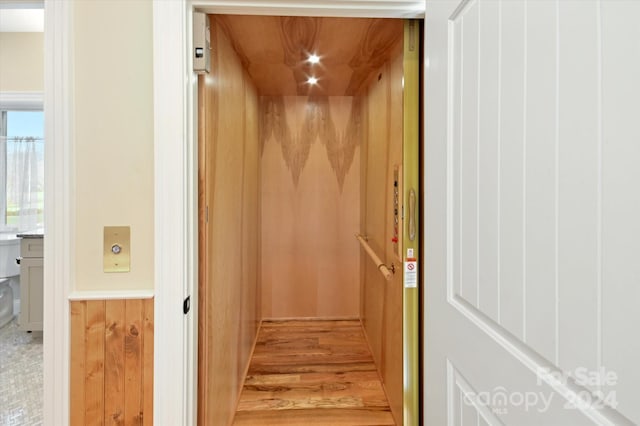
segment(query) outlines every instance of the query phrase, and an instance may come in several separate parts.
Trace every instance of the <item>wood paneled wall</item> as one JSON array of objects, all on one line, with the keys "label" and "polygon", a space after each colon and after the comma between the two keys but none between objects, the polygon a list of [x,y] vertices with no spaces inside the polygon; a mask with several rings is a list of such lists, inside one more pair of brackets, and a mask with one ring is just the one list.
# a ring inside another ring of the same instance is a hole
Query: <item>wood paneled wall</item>
[{"label": "wood paneled wall", "polygon": [[392,241],[394,225],[393,179],[395,165],[402,165],[403,114],[402,110],[403,100],[402,87],[403,67],[401,45],[398,45],[397,53],[392,60],[381,67],[376,80],[368,87],[365,106],[365,132],[366,142],[363,151],[361,232],[369,237],[369,244],[386,264],[395,263],[396,272],[392,281],[386,281],[369,257],[363,251],[361,255],[362,278],[361,283],[361,316],[372,351],[381,375],[396,422],[402,425],[403,383],[403,354],[402,349],[403,329],[402,324],[403,300],[402,261],[395,255]]},{"label": "wood paneled wall", "polygon": [[212,50],[212,72],[200,77],[199,92],[200,157],[199,171],[200,235],[199,334],[199,406],[198,425],[225,425],[231,422],[257,333],[260,318],[259,303],[259,222],[260,218],[259,183],[258,97],[255,88],[234,51],[228,38],[218,25],[211,26]]},{"label": "wood paneled wall", "polygon": [[72,301],[70,305],[71,322],[70,409],[70,424],[76,426],[112,424],[123,425],[153,425],[153,379],[154,303],[153,299],[132,299],[130,300],[110,300]]},{"label": "wood paneled wall", "polygon": [[262,97],[260,112],[260,136],[262,144],[261,168],[262,252],[262,313],[265,318],[318,317],[359,317],[359,248],[354,236],[360,226],[360,149],[362,133],[361,99],[354,97],[327,97],[287,96],[283,97]]},{"label": "wood paneled wall", "polygon": [[[216,15],[216,24],[222,26],[231,36],[233,46],[261,95],[276,96],[302,96],[315,95],[338,96],[353,96],[366,86],[376,70],[389,59],[393,48],[402,37],[402,20],[381,18],[355,18],[321,17]],[[305,60],[312,51],[322,56],[322,66],[315,65]],[[309,85],[306,81],[311,74],[320,79],[321,84]]]}]

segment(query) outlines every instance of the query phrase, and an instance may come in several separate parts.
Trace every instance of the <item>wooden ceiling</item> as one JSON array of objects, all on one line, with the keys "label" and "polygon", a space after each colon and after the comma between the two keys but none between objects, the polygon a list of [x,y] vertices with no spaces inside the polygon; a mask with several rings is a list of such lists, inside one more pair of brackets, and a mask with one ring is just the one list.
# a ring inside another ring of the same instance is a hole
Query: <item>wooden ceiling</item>
[{"label": "wooden ceiling", "polygon": [[[260,95],[325,95],[332,96],[355,95],[390,57],[401,53],[403,32],[402,19],[388,19],[248,16],[236,15],[211,15],[211,25],[218,25],[227,33],[240,59],[256,85]],[[321,57],[320,64],[311,64],[307,59],[312,52]],[[318,85],[310,85],[307,79],[312,76],[318,78]]]}]

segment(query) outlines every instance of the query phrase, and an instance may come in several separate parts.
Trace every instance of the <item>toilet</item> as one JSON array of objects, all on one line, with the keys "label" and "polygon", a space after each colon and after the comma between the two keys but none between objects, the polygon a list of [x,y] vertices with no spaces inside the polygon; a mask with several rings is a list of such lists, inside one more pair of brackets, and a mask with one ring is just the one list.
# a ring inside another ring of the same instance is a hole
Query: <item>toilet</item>
[{"label": "toilet", "polygon": [[14,234],[8,233],[0,233],[0,328],[10,322],[14,315],[14,293],[12,286],[17,284],[19,280],[20,269],[15,259],[19,257],[20,243],[20,239]]}]

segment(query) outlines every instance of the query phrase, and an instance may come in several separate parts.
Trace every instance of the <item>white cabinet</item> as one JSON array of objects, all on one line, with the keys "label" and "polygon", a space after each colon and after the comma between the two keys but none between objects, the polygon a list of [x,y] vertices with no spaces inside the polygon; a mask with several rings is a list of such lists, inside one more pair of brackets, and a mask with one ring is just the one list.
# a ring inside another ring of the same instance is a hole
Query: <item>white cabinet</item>
[{"label": "white cabinet", "polygon": [[19,325],[21,330],[34,331],[43,329],[43,238],[23,238],[21,244],[20,281],[20,306]]}]

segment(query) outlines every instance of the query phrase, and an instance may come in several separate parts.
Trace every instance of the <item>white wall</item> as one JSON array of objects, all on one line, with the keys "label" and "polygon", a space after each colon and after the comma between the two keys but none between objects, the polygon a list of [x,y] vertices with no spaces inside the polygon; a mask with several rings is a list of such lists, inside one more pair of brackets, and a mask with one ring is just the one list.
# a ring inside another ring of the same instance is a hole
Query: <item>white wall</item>
[{"label": "white wall", "polygon": [[[98,0],[74,2],[74,74],[76,206],[76,290],[141,290],[153,288],[154,223],[153,202],[153,131],[152,2],[148,0],[121,1]],[[131,226],[131,273],[103,274],[102,254],[103,226]]]},{"label": "white wall", "polygon": [[0,32],[0,92],[31,92],[35,91],[42,92],[44,84],[44,53],[43,49],[44,39],[44,33],[22,33]]}]

